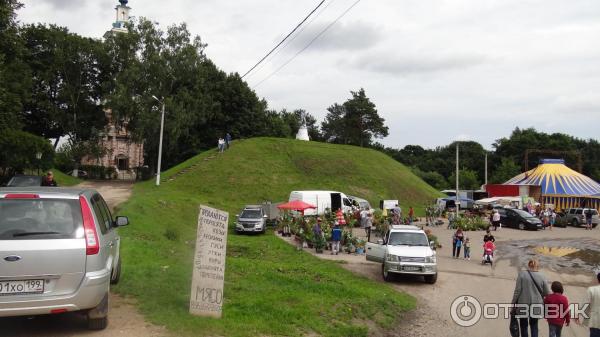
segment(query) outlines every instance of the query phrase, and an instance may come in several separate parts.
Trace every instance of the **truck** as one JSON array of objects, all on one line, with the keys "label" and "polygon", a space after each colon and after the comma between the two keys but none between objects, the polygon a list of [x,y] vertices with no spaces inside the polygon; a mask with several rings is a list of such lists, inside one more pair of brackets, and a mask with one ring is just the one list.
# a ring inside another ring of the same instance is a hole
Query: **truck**
[{"label": "truck", "polygon": [[316,207],[316,209],[308,209],[304,211],[304,215],[323,215],[327,209],[334,211],[341,209],[345,213],[352,211],[352,203],[349,197],[345,193],[334,191],[328,191],[313,190],[309,191],[292,191],[289,197],[289,201],[300,200],[312,205]]}]

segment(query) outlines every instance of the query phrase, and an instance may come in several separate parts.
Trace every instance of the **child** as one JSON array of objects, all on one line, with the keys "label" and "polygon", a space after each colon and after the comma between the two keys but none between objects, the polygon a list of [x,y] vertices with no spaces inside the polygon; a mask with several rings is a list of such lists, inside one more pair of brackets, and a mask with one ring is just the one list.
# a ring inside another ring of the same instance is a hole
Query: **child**
[{"label": "child", "polygon": [[338,221],[335,221],[334,226],[332,229],[331,233],[332,245],[332,250],[331,254],[334,255],[332,254],[338,255],[340,248],[340,243],[342,235],[342,231],[339,225]]},{"label": "child", "polygon": [[468,260],[470,260],[470,240],[468,237],[465,239],[464,246],[464,258]]},{"label": "child", "polygon": [[554,281],[551,285],[552,294],[546,296],[544,300],[546,311],[546,317],[549,327],[549,337],[560,337],[563,325],[569,326],[570,322],[570,312],[568,309],[569,304],[567,297],[563,295],[563,286],[559,281]]},{"label": "child", "polygon": [[485,242],[483,246],[484,250],[483,259],[482,263],[493,263],[494,254],[495,248],[496,248],[494,242],[491,240],[489,240]]}]

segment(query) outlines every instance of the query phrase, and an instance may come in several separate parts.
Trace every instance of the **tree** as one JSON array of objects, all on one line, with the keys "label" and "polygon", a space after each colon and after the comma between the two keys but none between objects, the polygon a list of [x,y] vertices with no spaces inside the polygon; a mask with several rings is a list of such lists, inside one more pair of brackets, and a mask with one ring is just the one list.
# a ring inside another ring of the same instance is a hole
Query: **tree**
[{"label": "tree", "polygon": [[345,107],[336,103],[335,103],[327,109],[328,112],[325,119],[322,123],[321,127],[323,134],[322,134],[325,141],[337,143],[347,143],[346,136],[345,122],[344,120],[346,113]]},{"label": "tree", "polygon": [[491,176],[490,183],[503,183],[517,175],[521,173],[520,166],[514,163],[514,161],[508,158],[501,158],[501,164],[496,168]]},{"label": "tree", "polygon": [[[478,190],[481,185],[478,179],[477,173],[472,170],[463,170],[465,169],[459,171],[459,189],[464,190],[462,189],[471,190]],[[449,187],[455,188],[456,177],[456,173],[452,172],[448,179]]]},{"label": "tree", "polygon": [[72,143],[84,142],[97,137],[99,132],[103,131],[106,125],[106,120],[101,100],[103,96],[103,85],[106,74],[106,59],[101,42],[71,33],[66,29],[52,25],[48,26],[38,24],[22,27],[21,32],[27,51],[23,57],[30,70],[32,79],[30,94],[22,100],[23,108],[22,114],[26,130],[43,137],[56,139],[55,148],[60,137],[67,135]]},{"label": "tree", "polygon": [[19,115],[22,108],[22,103],[21,99],[27,91],[31,77],[28,72],[27,67],[22,60],[24,49],[22,41],[19,35],[16,19],[16,11],[24,5],[15,0],[5,0],[0,3],[0,130],[7,129],[20,129],[22,125]]},{"label": "tree", "polygon": [[351,92],[352,98],[348,100],[344,103],[345,114],[344,119],[344,124],[348,137],[348,143],[361,146],[371,145],[373,138],[382,138],[388,136],[388,127],[384,125],[385,120],[379,116],[375,106],[366,95],[364,89],[361,88],[358,92]]},{"label": "tree", "polygon": [[[17,173],[21,173],[26,169],[37,169],[35,168],[47,169],[51,167],[53,162],[53,150],[48,140],[23,131],[7,129],[0,131],[0,166],[5,176]],[[41,159],[37,159],[36,155],[39,151],[42,155]]]}]

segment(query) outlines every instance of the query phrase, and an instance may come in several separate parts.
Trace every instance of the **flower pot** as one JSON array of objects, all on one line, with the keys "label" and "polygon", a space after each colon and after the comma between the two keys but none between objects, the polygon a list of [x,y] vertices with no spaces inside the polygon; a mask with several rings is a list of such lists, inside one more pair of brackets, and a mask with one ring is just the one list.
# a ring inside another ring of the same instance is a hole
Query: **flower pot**
[{"label": "flower pot", "polygon": [[363,254],[364,252],[364,248],[360,247],[356,249],[356,253],[359,254]]}]

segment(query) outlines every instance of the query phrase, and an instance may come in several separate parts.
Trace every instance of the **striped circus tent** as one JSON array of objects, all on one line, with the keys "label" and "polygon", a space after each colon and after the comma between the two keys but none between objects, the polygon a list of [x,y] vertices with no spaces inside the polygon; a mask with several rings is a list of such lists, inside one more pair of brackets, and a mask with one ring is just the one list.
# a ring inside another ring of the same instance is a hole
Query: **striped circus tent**
[{"label": "striped circus tent", "polygon": [[574,207],[589,207],[600,209],[600,184],[590,178],[567,167],[562,159],[543,159],[537,167],[508,180],[505,184],[516,185],[534,185],[541,186],[542,200],[542,204],[554,204],[559,210]]}]

